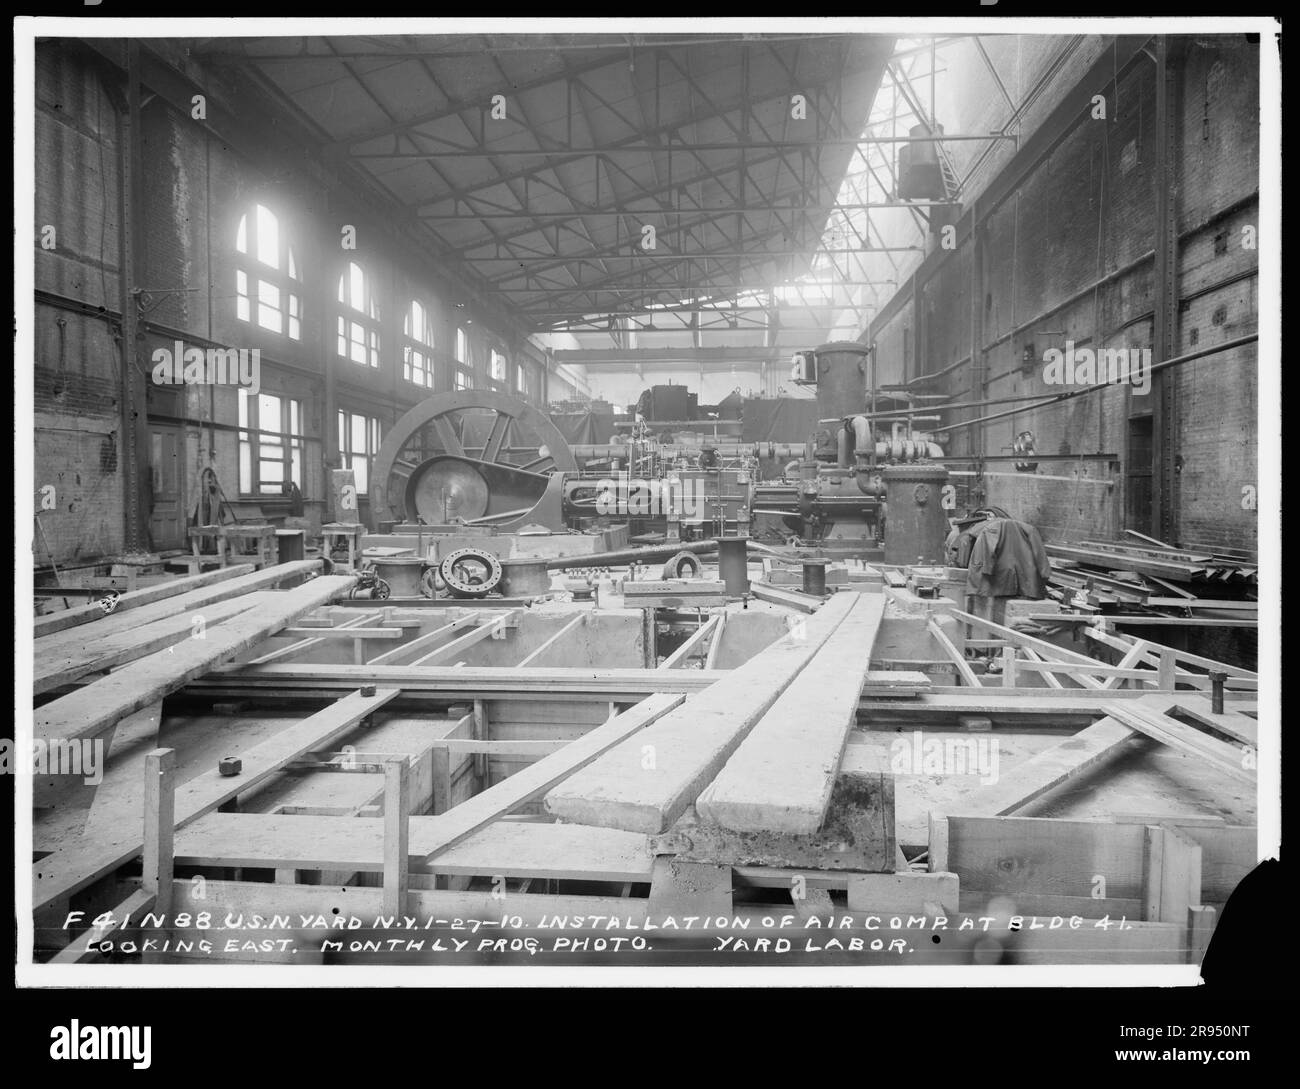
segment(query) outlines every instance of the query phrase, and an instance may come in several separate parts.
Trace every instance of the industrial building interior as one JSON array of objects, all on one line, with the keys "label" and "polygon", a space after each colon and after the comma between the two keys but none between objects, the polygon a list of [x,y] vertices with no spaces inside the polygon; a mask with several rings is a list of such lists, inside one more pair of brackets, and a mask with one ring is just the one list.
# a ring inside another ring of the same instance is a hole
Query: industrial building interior
[{"label": "industrial building interior", "polygon": [[[31,902],[18,915],[33,966],[246,965],[775,965],[864,965],[1198,965],[1230,893],[1257,863],[1258,791],[1258,389],[1261,57],[1258,35],[875,34],[819,31],[36,39],[31,415],[17,439],[33,456]],[[438,927],[391,942],[384,918],[496,921],[463,948],[437,944]],[[279,930],[207,932],[193,922],[199,914],[286,920]]]}]

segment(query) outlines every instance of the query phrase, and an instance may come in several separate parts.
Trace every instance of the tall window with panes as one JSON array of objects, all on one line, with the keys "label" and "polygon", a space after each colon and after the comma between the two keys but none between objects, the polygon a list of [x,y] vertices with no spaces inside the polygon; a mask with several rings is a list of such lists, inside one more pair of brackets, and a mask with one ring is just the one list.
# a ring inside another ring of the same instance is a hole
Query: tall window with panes
[{"label": "tall window with panes", "polygon": [[337,354],[359,365],[378,368],[380,346],[378,309],[374,297],[370,278],[359,264],[351,261],[340,277],[338,288],[338,300],[341,311],[337,319]]},{"label": "tall window with panes", "polygon": [[293,249],[285,237],[278,218],[264,205],[257,204],[252,212],[241,217],[237,228],[236,249],[240,256],[236,268],[236,312],[238,319],[297,341],[301,339],[301,295],[302,273]]},{"label": "tall window with panes", "polygon": [[434,388],[434,342],[432,324],[428,310],[418,301],[413,300],[406,313],[404,326],[405,342],[403,346],[403,376],[405,380],[429,389]]},{"label": "tall window with panes", "polygon": [[469,342],[466,328],[458,327],[456,331],[454,379],[454,390],[468,390],[473,388],[472,368],[470,358]]},{"label": "tall window with panes", "polygon": [[338,413],[339,445],[342,467],[353,471],[357,494],[369,493],[375,457],[381,444],[381,428],[379,419],[341,409]]},{"label": "tall window with panes", "polygon": [[239,492],[244,495],[284,495],[287,483],[292,482],[302,489],[303,447],[303,414],[301,401],[265,392],[254,394],[242,388],[238,389],[239,450]]}]

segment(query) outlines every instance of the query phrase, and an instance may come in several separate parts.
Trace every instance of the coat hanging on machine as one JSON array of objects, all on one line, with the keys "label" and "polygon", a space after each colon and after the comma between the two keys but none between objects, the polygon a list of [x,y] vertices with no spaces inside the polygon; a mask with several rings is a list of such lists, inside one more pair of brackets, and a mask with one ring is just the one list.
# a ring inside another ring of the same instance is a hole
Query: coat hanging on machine
[{"label": "coat hanging on machine", "polygon": [[1035,527],[1019,520],[994,518],[980,525],[971,548],[967,580],[967,592],[982,597],[1014,597],[1042,600],[1046,595],[1046,585],[1051,575],[1050,562],[1040,535]]}]

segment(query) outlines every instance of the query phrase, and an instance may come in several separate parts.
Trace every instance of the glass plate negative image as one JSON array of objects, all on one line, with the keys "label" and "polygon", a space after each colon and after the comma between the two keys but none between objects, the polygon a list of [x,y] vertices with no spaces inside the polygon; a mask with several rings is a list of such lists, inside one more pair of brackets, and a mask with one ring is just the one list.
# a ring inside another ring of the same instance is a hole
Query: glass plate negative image
[{"label": "glass plate negative image", "polygon": [[17,476],[34,500],[31,556],[17,555],[17,781],[19,982],[39,986],[159,985],[237,964],[243,984],[285,985],[324,965],[436,985],[491,966],[526,984],[598,969],[673,969],[661,981],[771,982],[834,969],[838,984],[871,984],[883,969],[943,969],[943,979],[999,984],[1015,966],[1098,966],[1191,987],[1235,888],[1278,844],[1279,521],[1279,62],[1249,19],[1189,30],[1085,19],[1069,34],[989,19],[987,33],[831,19],[754,32],[737,19],[627,33],[564,18],[522,27],[388,20],[385,33],[349,33],[347,21],[286,19],[273,35],[238,35],[239,21],[173,20],[100,37],[19,26]]}]

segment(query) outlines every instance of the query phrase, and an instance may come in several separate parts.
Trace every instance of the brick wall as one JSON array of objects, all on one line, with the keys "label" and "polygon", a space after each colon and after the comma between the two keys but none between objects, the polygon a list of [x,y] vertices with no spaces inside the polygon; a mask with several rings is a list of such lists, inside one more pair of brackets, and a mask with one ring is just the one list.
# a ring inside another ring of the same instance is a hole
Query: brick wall
[{"label": "brick wall", "polygon": [[[979,388],[969,360],[924,390],[972,400],[1058,394],[1066,389],[1044,382],[1043,352],[1052,347],[1149,348],[1153,333],[1154,157],[1154,64],[1142,63],[1107,91],[1108,120],[1081,120],[984,223],[981,300],[986,384]],[[1182,353],[1256,330],[1256,252],[1244,247],[1242,229],[1256,222],[1258,53],[1240,37],[1187,39],[1181,74],[1181,156],[1176,166],[1181,310],[1175,352]],[[1040,461],[1036,475],[1016,473],[1009,461],[991,461],[975,502],[996,504],[1037,525],[1049,539],[1115,536],[1125,527],[1128,478],[1129,419],[1150,410],[1141,399],[1118,385],[1041,409],[1020,411],[977,428],[950,431],[945,447],[952,455],[1006,454],[1020,431],[1033,431],[1039,454],[1072,455],[1068,460]],[[1178,541],[1218,547],[1254,548],[1255,512],[1242,507],[1242,489],[1256,481],[1256,347],[1252,345],[1174,368],[1177,418],[1172,441],[1179,470]],[[933,374],[970,355],[972,244],[968,239],[921,284],[917,305],[910,300],[873,332],[883,373]],[[949,131],[987,130],[1000,115],[985,95],[969,94],[942,113]],[[919,320],[923,329],[920,360],[906,361],[905,345]],[[1035,108],[1044,116],[1067,87],[1060,82]],[[972,74],[954,66],[950,86]],[[978,410],[990,415],[1016,407],[1008,404]],[[1028,83],[1026,69],[1012,66],[1016,78]],[[954,145],[962,156],[973,156],[970,145]],[[1030,70],[1045,54],[1025,58]]]},{"label": "brick wall", "polygon": [[[401,379],[403,316],[413,297],[425,304],[435,322],[436,391],[452,389],[451,357],[458,323],[468,330],[475,388],[489,389],[489,350],[494,347],[525,367],[530,401],[542,400],[541,353],[515,330],[493,323],[490,303],[483,303],[448,270],[412,264],[373,223],[367,200],[338,185],[327,190],[317,170],[245,158],[160,97],[148,97],[142,109],[144,240],[139,286],[146,291],[141,365],[148,372],[151,351],[185,337],[188,345],[262,349],[262,388],[303,400],[307,435],[318,439],[338,425],[325,417],[325,369],[337,376],[337,407],[378,417],[386,430],[430,391]],[[90,560],[122,551],[122,481],[118,466],[120,355],[115,339],[120,306],[117,114],[94,69],[76,44],[52,41],[36,45],[36,289],[36,491],[56,477],[58,509],[41,513],[35,548],[36,563]],[[237,222],[260,201],[278,213],[304,274],[302,339],[294,341],[237,319],[234,309]],[[187,419],[179,442],[185,505],[192,509],[199,472],[213,467],[231,499],[238,491],[238,432],[206,425],[236,425],[237,399],[233,389],[161,389],[147,381],[148,412],[158,426],[164,417]],[[381,365],[377,370],[337,358],[335,343],[337,279],[350,259],[360,262],[372,278],[381,307]],[[328,490],[324,442],[308,442],[303,493],[320,514]],[[347,222],[358,226],[358,248],[344,252],[339,228]],[[206,73],[214,102],[232,94],[216,73]],[[40,229],[50,223],[58,230],[54,249],[42,249]]]}]

